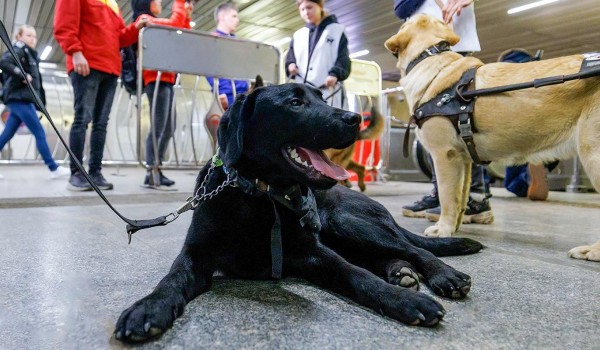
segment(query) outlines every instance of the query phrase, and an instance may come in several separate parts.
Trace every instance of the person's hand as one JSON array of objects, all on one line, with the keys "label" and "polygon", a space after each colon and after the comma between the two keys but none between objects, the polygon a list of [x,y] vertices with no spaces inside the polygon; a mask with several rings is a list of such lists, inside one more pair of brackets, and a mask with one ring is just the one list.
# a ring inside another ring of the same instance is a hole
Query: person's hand
[{"label": "person's hand", "polygon": [[26,80],[25,78],[22,82],[24,83],[22,84],[27,84],[27,82],[31,83],[33,79],[31,75],[28,72],[26,75]]},{"label": "person's hand", "polygon": [[326,79],[325,82],[325,86],[328,87],[334,87],[338,80],[337,77],[329,75]]},{"label": "person's hand", "polygon": [[144,27],[148,26],[150,23],[147,15],[143,14],[145,15],[140,16],[140,17],[135,23],[135,25],[136,29],[140,30],[141,29]]},{"label": "person's hand", "polygon": [[291,77],[295,77],[298,73],[299,72],[298,69],[297,65],[294,63],[290,63],[288,66],[288,70],[290,78]]},{"label": "person's hand", "polygon": [[448,0],[445,5],[442,9],[442,15],[444,23],[450,23],[454,15],[460,16],[461,12],[463,8],[468,6],[473,3],[473,0]]},{"label": "person's hand", "polygon": [[73,65],[75,73],[79,74],[85,77],[90,74],[90,69],[89,64],[87,60],[81,51],[77,52],[75,52],[72,57]]}]

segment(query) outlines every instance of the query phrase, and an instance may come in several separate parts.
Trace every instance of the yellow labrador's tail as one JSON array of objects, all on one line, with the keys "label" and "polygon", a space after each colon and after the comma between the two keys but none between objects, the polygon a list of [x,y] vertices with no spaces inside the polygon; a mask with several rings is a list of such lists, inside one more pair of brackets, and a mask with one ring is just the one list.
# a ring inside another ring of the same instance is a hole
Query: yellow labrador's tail
[{"label": "yellow labrador's tail", "polygon": [[402,230],[406,238],[413,244],[418,247],[426,250],[432,253],[436,256],[450,256],[475,254],[485,247],[482,244],[474,240],[467,238],[456,238],[452,237],[438,238],[430,238],[417,235],[406,230]]},{"label": "yellow labrador's tail", "polygon": [[384,121],[383,117],[378,109],[374,105],[371,108],[371,117],[370,124],[364,130],[360,131],[358,140],[375,139],[379,137],[383,130],[384,126]]}]

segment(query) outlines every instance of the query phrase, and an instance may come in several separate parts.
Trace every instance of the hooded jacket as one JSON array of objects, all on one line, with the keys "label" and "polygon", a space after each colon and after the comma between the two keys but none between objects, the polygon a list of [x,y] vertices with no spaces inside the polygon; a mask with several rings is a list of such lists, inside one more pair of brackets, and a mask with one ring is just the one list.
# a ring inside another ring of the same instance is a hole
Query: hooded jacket
[{"label": "hooded jacket", "polygon": [[[334,76],[340,81],[346,80],[350,74],[351,68],[351,62],[349,57],[348,42],[344,32],[344,27],[338,23],[337,18],[333,15],[329,15],[322,20],[319,25],[309,24],[294,33],[286,59],[286,74],[289,76],[287,69],[290,63],[296,63],[301,75],[315,85],[320,86],[328,75]],[[319,52],[314,56],[315,48],[318,48]],[[312,82],[310,75],[315,77]],[[315,73],[317,68],[321,73]],[[300,40],[306,42],[301,45]],[[322,39],[323,33],[327,33]]]},{"label": "hooded jacket", "polygon": [[[191,28],[190,23],[191,19],[187,15],[185,7],[185,0],[176,0],[173,4],[171,17],[167,18],[158,18],[153,15],[150,10],[150,4],[151,0],[132,0],[133,19],[136,23],[146,17],[151,24],[159,25],[187,29]],[[143,70],[143,79],[144,85],[157,81],[158,72],[154,70]],[[159,81],[174,84],[175,82],[176,74],[172,72],[163,72]]]},{"label": "hooded jacket", "polygon": [[131,45],[137,41],[138,29],[132,24],[125,26],[116,0],[56,0],[54,23],[54,36],[66,55],[66,66],[68,74],[73,70],[72,55],[76,52],[82,52],[88,62],[91,69],[119,76],[121,69],[121,57],[119,48]]},{"label": "hooded jacket", "polygon": [[[5,51],[0,60],[0,68],[2,71],[3,91],[3,99],[5,104],[13,102],[26,102],[35,103],[35,100],[24,79],[18,66],[10,51]],[[31,84],[34,89],[45,105],[45,93],[42,84],[42,78],[39,69],[39,59],[37,51],[21,41],[17,41],[13,45],[16,54],[23,68],[32,78]]]}]

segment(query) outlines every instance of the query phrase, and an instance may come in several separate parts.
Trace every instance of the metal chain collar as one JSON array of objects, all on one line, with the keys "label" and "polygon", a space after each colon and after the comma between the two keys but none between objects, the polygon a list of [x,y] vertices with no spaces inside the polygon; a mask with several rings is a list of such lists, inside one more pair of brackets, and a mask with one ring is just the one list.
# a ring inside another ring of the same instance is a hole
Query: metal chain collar
[{"label": "metal chain collar", "polygon": [[223,166],[223,161],[218,157],[218,150],[211,160],[211,165],[205,177],[193,197],[189,197],[183,205],[176,210],[166,216],[166,223],[170,223],[179,217],[179,215],[191,209],[195,209],[199,204],[202,201],[210,199],[218,194],[226,187],[231,186],[235,186],[234,180],[230,172],[224,169],[226,174],[226,179],[221,184],[211,191],[207,193],[207,190],[205,186],[208,179],[215,168]]}]

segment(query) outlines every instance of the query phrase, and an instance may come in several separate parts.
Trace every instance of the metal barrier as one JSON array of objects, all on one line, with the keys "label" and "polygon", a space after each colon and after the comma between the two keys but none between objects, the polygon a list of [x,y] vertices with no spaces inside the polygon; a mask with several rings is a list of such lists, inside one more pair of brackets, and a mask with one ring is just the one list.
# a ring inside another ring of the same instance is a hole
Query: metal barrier
[{"label": "metal barrier", "polygon": [[[214,94],[204,75],[227,79],[252,80],[259,73],[265,82],[275,84],[281,82],[281,55],[275,47],[261,43],[246,40],[218,37],[208,33],[195,32],[163,27],[144,28],[140,34],[140,67],[162,71],[177,71],[181,73],[174,87],[175,96],[174,101],[177,111],[174,139],[165,156],[164,166],[182,168],[199,166],[211,158],[213,153],[212,145],[204,124],[204,118],[212,103]],[[142,164],[143,142],[150,129],[149,106],[146,98],[142,98],[141,93],[137,96],[131,96],[119,86],[116,91],[107,131],[107,140],[105,148],[104,163],[111,165],[133,165]],[[62,136],[68,141],[70,127],[73,121],[73,93],[70,81],[64,70],[45,68],[41,70],[47,98],[47,108]],[[14,164],[43,163],[35,146],[35,139],[30,135],[16,135],[0,154],[0,164]],[[55,159],[60,163],[68,162],[68,155],[54,131],[43,117],[42,124],[45,128],[47,139]],[[83,160],[88,157],[87,142]],[[141,85],[141,73],[137,83]],[[4,108],[0,103],[0,111]]]}]

